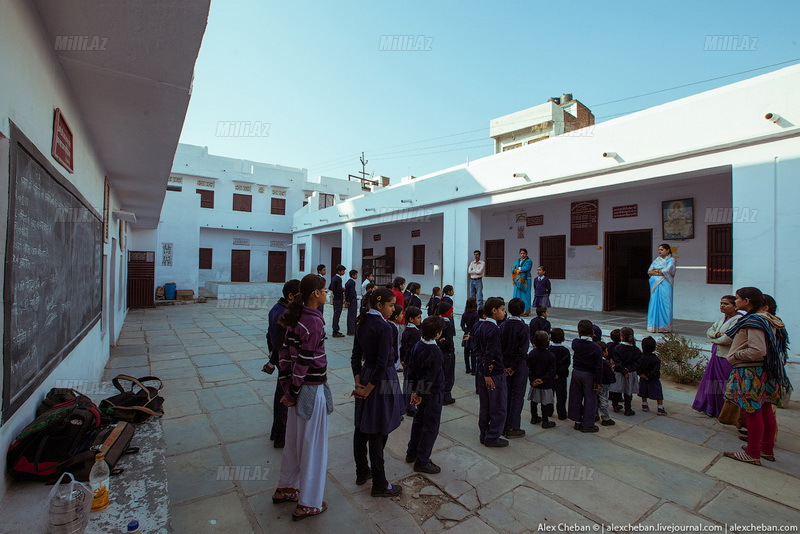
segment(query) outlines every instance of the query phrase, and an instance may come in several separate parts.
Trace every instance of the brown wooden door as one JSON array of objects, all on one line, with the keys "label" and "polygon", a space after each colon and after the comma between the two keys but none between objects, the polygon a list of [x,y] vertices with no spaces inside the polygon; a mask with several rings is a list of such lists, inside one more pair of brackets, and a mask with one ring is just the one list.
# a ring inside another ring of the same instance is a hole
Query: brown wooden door
[{"label": "brown wooden door", "polygon": [[331,252],[331,263],[329,267],[329,273],[331,277],[335,274],[335,270],[337,265],[341,264],[341,259],[342,251],[341,247],[332,247]]},{"label": "brown wooden door", "polygon": [[232,250],[231,255],[231,282],[250,282],[250,250]]},{"label": "brown wooden door", "polygon": [[373,248],[363,248],[362,251],[361,274],[363,275],[370,267],[366,266],[363,258],[373,256]]},{"label": "brown wooden door", "polygon": [[634,230],[625,232],[606,232],[605,237],[605,283],[603,292],[604,296],[604,311],[625,310],[641,312],[646,311],[649,298],[649,290],[647,270],[652,260],[652,230]]},{"label": "brown wooden door", "polygon": [[154,282],[155,262],[155,253],[152,251],[129,251],[128,274],[127,303],[129,308],[155,307],[154,296],[155,286]]},{"label": "brown wooden door", "polygon": [[275,282],[282,283],[286,281],[286,267],[287,253],[284,251],[268,251],[268,275],[267,282]]}]

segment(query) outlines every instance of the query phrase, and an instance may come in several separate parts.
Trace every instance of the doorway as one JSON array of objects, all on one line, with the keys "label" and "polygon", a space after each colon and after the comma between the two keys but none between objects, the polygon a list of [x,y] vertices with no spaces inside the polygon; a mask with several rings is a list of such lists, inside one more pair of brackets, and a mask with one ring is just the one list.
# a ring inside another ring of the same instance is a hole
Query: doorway
[{"label": "doorway", "polygon": [[231,282],[250,282],[250,250],[231,250]]},{"label": "doorway", "polygon": [[282,283],[286,281],[286,267],[287,253],[284,251],[268,251],[268,276],[267,281],[270,282]]},{"label": "doorway", "polygon": [[129,251],[128,258],[128,280],[127,303],[129,308],[155,307],[154,294],[155,252],[151,251]]},{"label": "doorway", "polygon": [[619,232],[605,232],[604,288],[604,296],[603,311],[626,311],[646,313],[649,300],[649,288],[647,271],[652,259],[652,229]]}]

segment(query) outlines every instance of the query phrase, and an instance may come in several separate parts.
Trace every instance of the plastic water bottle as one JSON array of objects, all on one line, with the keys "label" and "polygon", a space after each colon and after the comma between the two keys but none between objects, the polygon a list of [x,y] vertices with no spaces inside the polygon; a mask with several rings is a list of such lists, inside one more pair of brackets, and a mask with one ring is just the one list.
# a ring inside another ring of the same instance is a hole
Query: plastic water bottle
[{"label": "plastic water bottle", "polygon": [[91,510],[93,512],[99,511],[105,509],[109,504],[109,494],[110,470],[108,465],[105,461],[103,452],[96,455],[96,461],[90,472],[89,482],[93,495]]},{"label": "plastic water bottle", "polygon": [[133,520],[128,523],[126,532],[129,534],[140,534],[139,526],[139,522],[137,520]]}]

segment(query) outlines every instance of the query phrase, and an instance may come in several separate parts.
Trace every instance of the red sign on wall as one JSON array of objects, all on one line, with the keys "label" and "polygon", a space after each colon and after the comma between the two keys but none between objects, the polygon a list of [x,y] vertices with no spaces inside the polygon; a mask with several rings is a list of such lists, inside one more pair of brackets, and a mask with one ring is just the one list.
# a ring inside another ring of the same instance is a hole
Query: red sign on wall
[{"label": "red sign on wall", "polygon": [[56,108],[55,112],[53,138],[51,154],[53,158],[63,166],[72,174],[74,170],[73,134],[61,112],[60,108]]},{"label": "red sign on wall", "polygon": [[612,208],[612,218],[619,218],[634,217],[638,216],[638,204],[631,204],[633,205],[616,206]]},{"label": "red sign on wall", "polygon": [[598,239],[598,200],[590,200],[592,201],[572,202],[571,207],[570,228],[571,232],[570,237],[570,246],[593,245],[597,245]]},{"label": "red sign on wall", "polygon": [[381,234],[374,234],[373,237],[373,241],[380,241],[381,239]]},{"label": "red sign on wall", "polygon": [[530,216],[526,217],[526,226],[535,226],[542,225],[544,224],[543,219],[543,215],[536,215],[534,216]]}]

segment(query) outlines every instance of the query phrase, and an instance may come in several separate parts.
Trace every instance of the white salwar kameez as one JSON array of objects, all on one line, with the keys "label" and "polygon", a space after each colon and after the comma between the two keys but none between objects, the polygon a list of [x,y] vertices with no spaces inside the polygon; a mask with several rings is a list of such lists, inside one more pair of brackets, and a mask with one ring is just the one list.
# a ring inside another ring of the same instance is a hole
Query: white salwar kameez
[{"label": "white salwar kameez", "polygon": [[322,507],[326,477],[328,449],[328,414],[323,386],[315,386],[316,392],[312,416],[308,421],[298,417],[296,407],[289,407],[288,412],[285,445],[283,449],[278,488],[299,488],[298,505],[317,508]]}]

